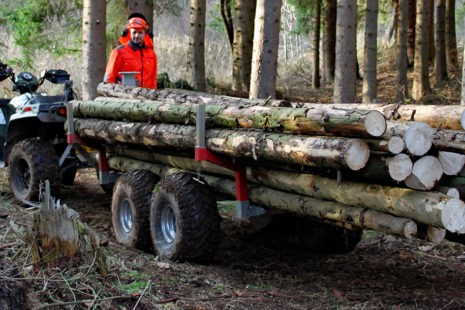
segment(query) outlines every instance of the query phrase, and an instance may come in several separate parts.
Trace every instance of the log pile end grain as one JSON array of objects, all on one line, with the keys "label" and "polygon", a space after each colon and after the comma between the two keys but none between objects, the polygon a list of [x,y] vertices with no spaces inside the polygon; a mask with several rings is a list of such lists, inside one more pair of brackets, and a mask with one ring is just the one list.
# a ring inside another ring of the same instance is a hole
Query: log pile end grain
[{"label": "log pile end grain", "polygon": [[374,137],[381,137],[385,132],[387,127],[385,118],[383,114],[377,111],[370,111],[367,115],[364,122],[367,132]]},{"label": "log pile end grain", "polygon": [[401,153],[402,154],[398,154],[393,157],[389,159],[388,164],[389,173],[392,179],[399,182],[403,181],[412,174],[413,164],[409,156],[405,154]]},{"label": "log pile end grain", "polygon": [[365,167],[369,159],[370,155],[370,150],[367,143],[361,139],[352,139],[350,144],[345,155],[345,160],[349,168],[355,171],[359,170]]},{"label": "log pile end grain", "polygon": [[442,210],[441,215],[441,219],[444,224],[444,227],[448,230],[452,232],[462,232],[465,228],[465,203],[459,199],[453,198],[446,201],[445,205]]},{"label": "log pile end grain", "polygon": [[406,146],[411,155],[418,156],[422,156],[426,154],[430,149],[432,145],[433,139],[433,130],[428,124],[420,122],[414,122],[408,129],[406,133],[404,138]]},{"label": "log pile end grain", "polygon": [[388,150],[393,154],[399,154],[403,151],[405,147],[405,143],[403,139],[402,138],[397,136],[394,136],[390,138],[388,144]]},{"label": "log pile end grain", "polygon": [[428,155],[429,156],[424,156],[419,159],[414,163],[411,175],[405,179],[405,184],[410,188],[418,190],[432,190],[440,180],[443,174],[442,166],[440,162],[436,157]]}]

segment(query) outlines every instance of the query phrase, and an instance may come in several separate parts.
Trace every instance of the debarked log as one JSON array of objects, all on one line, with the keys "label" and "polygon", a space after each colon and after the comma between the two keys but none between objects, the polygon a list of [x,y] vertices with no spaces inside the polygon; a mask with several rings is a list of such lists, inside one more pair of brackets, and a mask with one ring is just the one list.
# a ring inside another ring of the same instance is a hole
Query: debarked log
[{"label": "debarked log", "polygon": [[[247,172],[249,181],[255,183],[271,187],[278,190],[311,197],[318,199],[335,201],[346,205],[357,206],[375,210],[404,218],[409,218],[417,222],[446,229],[450,231],[455,232],[465,228],[465,205],[462,201],[437,192],[425,192],[402,188],[362,183],[344,181],[339,184],[337,180],[306,173],[289,172],[266,168],[254,167],[248,167]],[[197,172],[198,162],[190,158],[165,155],[146,151],[126,150],[121,150],[125,156],[156,162],[166,165],[174,165],[178,168]],[[214,167],[212,173],[229,175],[233,172],[206,162],[202,167],[202,171],[210,172],[210,168]]]},{"label": "debarked log", "polygon": [[[364,167],[369,159],[370,153],[368,146],[363,140],[347,138],[302,136],[264,132],[256,130],[239,130],[211,129],[206,131],[207,145],[208,149],[217,153],[233,157],[252,158],[256,160],[263,160],[312,166],[325,166],[335,168],[348,168],[354,170],[358,170]],[[75,130],[81,138],[102,140],[109,144],[121,143],[140,145],[149,147],[166,148],[194,151],[195,145],[196,130],[194,126],[159,124],[130,123],[91,119],[75,119]]]},{"label": "debarked log", "polygon": [[[252,128],[265,130],[297,132],[301,134],[313,134],[367,137],[378,137],[383,135],[386,129],[386,121],[383,115],[377,111],[321,109],[302,108],[298,109],[255,105],[228,105],[224,103],[219,105],[206,104],[206,126],[210,128]],[[80,118],[92,118],[130,121],[135,122],[168,123],[188,125],[196,125],[196,104],[189,103],[183,104],[177,104],[160,101],[139,101],[108,98],[96,101],[74,101],[73,106],[74,116]]]},{"label": "debarked log", "polygon": [[[410,238],[417,234],[417,226],[415,222],[409,219],[401,218],[372,210],[368,210],[358,207],[347,206],[343,204],[334,202],[321,200],[271,189],[271,188],[254,184],[249,186],[249,199],[253,203],[267,208],[291,212],[301,215],[308,216],[320,219],[346,223],[365,229],[370,229],[396,235],[407,238]],[[109,164],[111,168],[122,171],[128,171],[136,169],[148,169],[162,176],[174,171],[170,170],[169,166],[148,163],[128,158],[120,157],[110,157]],[[202,174],[202,178],[206,180],[209,185],[216,190],[230,197],[235,198],[235,183],[233,180]]]}]

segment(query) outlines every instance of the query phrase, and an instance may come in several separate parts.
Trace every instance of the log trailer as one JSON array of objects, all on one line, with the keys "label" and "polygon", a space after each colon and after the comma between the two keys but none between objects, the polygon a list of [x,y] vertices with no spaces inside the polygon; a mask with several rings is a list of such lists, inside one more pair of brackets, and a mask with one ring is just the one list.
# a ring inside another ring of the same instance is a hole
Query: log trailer
[{"label": "log trailer", "polygon": [[[108,149],[91,140],[79,138],[74,129],[73,102],[70,102],[67,109],[68,127],[67,136],[68,146],[67,151],[74,149],[88,160],[97,169],[100,185],[109,193],[113,188],[111,209],[113,230],[117,241],[124,245],[141,249],[153,248],[158,257],[173,260],[183,260],[206,261],[212,257],[220,241],[220,219],[217,203],[218,197],[236,198],[236,216],[241,219],[255,219],[265,217],[268,221],[273,214],[267,207],[263,207],[249,201],[249,191],[246,166],[231,159],[208,151],[205,140],[205,104],[198,104],[196,114],[196,136],[195,159],[198,168],[194,172],[175,168],[168,163],[162,164],[164,155],[160,154],[160,164],[155,164],[151,161],[137,161],[137,169],[131,168],[130,161],[111,165],[109,161],[122,161],[119,157],[108,158]],[[297,217],[294,223],[300,230],[300,234],[309,248],[341,253],[352,251],[361,239],[362,229],[350,224],[327,220],[320,218],[318,222]],[[229,170],[235,181],[211,175],[203,175],[202,168],[205,164],[209,168],[216,166],[224,173]],[[87,152],[88,148],[98,150],[98,156],[94,157]],[[118,166],[119,169],[113,169],[109,166]]]}]

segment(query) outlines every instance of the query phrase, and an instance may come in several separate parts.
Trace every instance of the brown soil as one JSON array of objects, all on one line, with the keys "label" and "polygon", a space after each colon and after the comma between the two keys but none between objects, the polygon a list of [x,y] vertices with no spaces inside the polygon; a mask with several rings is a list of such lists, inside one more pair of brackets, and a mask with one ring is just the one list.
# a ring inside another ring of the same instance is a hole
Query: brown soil
[{"label": "brown soil", "polygon": [[465,308],[465,246],[449,242],[433,244],[418,240],[404,240],[367,230],[354,252],[343,255],[334,255],[311,253],[284,227],[272,226],[255,233],[249,221],[233,219],[231,207],[221,207],[223,239],[219,250],[211,263],[207,265],[161,261],[154,255],[123,247],[115,243],[110,226],[110,198],[100,188],[92,170],[80,171],[74,185],[62,191],[62,201],[79,212],[82,220],[98,233],[107,258],[109,274],[106,278],[99,274],[90,254],[54,265],[32,267],[25,253],[23,242],[11,231],[9,222],[12,221],[24,229],[31,212],[10,199],[3,169],[0,185],[3,192],[0,207],[0,272],[0,309],[30,309],[50,304],[60,304],[55,309],[109,309],[137,309],[452,309]]}]

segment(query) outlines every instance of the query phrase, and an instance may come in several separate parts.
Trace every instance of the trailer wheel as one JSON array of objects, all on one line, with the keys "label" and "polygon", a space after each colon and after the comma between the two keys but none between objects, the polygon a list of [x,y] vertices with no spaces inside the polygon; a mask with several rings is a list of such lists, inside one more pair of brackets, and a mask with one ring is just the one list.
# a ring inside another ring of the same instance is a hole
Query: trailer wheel
[{"label": "trailer wheel", "polygon": [[159,177],[147,170],[135,170],[123,174],[117,181],[114,188],[111,207],[112,223],[115,237],[118,242],[127,246],[138,248],[143,250],[150,247],[149,217],[150,205],[150,201],[155,184],[159,181]]},{"label": "trailer wheel", "polygon": [[361,239],[363,231],[362,229],[352,230],[327,224],[321,223],[307,219],[299,219],[297,226],[299,238],[305,245],[308,249],[318,252],[337,254],[344,254],[353,251]]},{"label": "trailer wheel", "polygon": [[153,245],[154,249],[160,258],[174,260],[183,260],[206,261],[210,260],[215,252],[221,238],[220,223],[221,219],[219,215],[216,201],[209,186],[194,179],[192,174],[181,172],[164,177],[160,182],[157,189],[152,198],[150,213],[150,227]]},{"label": "trailer wheel", "polygon": [[39,197],[40,184],[48,179],[50,183],[52,194],[56,195],[59,189],[60,181],[60,175],[58,163],[58,158],[51,144],[42,140],[32,138],[20,141],[14,145],[8,158],[9,168],[9,183],[15,198],[19,201],[27,200],[32,201],[37,201]]},{"label": "trailer wheel", "polygon": [[77,173],[78,165],[77,161],[72,159],[65,159],[63,166],[62,164],[61,173],[61,184],[69,186],[73,185],[76,174]]}]

